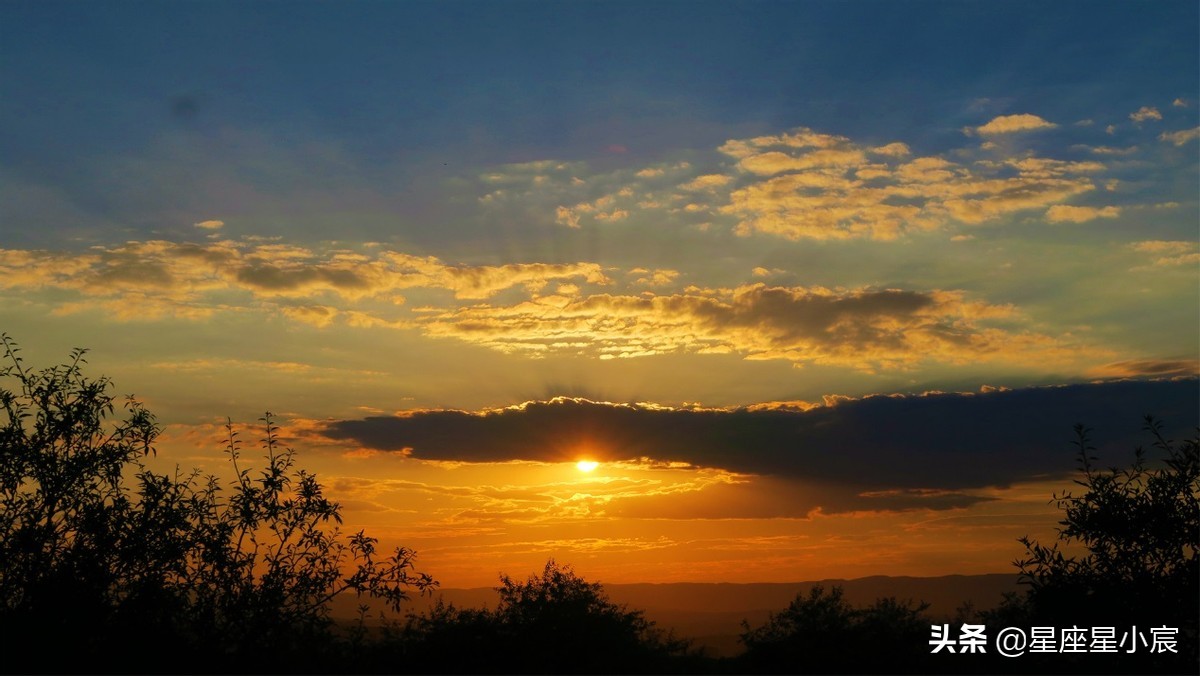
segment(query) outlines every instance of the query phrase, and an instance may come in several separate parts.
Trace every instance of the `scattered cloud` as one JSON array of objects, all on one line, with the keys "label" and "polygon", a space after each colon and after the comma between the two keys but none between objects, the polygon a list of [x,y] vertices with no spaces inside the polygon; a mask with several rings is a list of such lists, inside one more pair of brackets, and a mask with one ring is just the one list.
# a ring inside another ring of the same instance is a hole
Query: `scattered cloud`
[{"label": "scattered cloud", "polygon": [[1156,107],[1144,106],[1129,115],[1129,118],[1136,123],[1140,123],[1151,120],[1156,121],[1160,121],[1163,119],[1162,114],[1158,111]]},{"label": "scattered cloud", "polygon": [[629,209],[617,207],[619,200],[627,200],[633,196],[633,191],[627,188],[616,194],[605,195],[591,202],[581,202],[572,207],[558,206],[555,211],[555,222],[577,230],[581,226],[580,218],[586,215],[598,222],[623,220],[629,216]]},{"label": "scattered cloud", "polygon": [[556,213],[555,222],[568,227],[576,229],[580,228],[579,215],[574,211],[564,206],[557,206]]},{"label": "scattered cloud", "polygon": [[1097,188],[1090,176],[1106,169],[1100,162],[1077,162],[1035,157],[981,160],[966,165],[935,156],[879,162],[866,159],[866,153],[845,139],[803,130],[788,137],[788,146],[770,147],[776,136],[725,143],[724,152],[738,158],[740,168],[762,179],[745,182],[729,194],[728,203],[719,207],[719,212],[739,218],[735,231],[739,235],[767,234],[790,239],[857,239],[894,240],[906,234],[936,230],[955,222],[980,224],[1022,211],[1046,208]]},{"label": "scattered cloud", "polygon": [[912,153],[908,145],[900,142],[894,142],[883,146],[870,149],[872,153],[893,157],[903,157]]},{"label": "scattered cloud", "polygon": [[1096,155],[1117,156],[1127,156],[1137,153],[1139,149],[1137,146],[1133,146],[1125,148],[1118,148],[1103,146],[1084,146],[1076,146],[1077,148],[1088,151]]},{"label": "scattered cloud", "polygon": [[719,174],[706,174],[698,177],[680,186],[681,189],[690,191],[711,190],[725,186],[733,180],[730,176]]},{"label": "scattered cloud", "polygon": [[1158,268],[1200,264],[1200,242],[1194,241],[1175,241],[1150,240],[1133,243],[1129,246],[1136,251],[1157,255],[1151,265]]},{"label": "scattered cloud", "polygon": [[1095,207],[1060,205],[1056,205],[1049,208],[1046,215],[1049,222],[1056,223],[1068,222],[1075,223],[1081,223],[1101,218],[1116,218],[1120,216],[1121,209],[1115,206]]},{"label": "scattered cloud", "polygon": [[312,325],[320,328],[324,328],[332,324],[338,313],[337,309],[329,306],[309,305],[308,306],[282,307],[281,312],[288,318],[298,322]]},{"label": "scattered cloud", "polygon": [[673,284],[680,274],[679,271],[670,269],[660,269],[650,270],[643,268],[634,268],[627,273],[635,277],[632,283],[636,285],[649,286],[667,286]]},{"label": "scattered cloud", "polygon": [[861,150],[849,147],[843,148],[822,148],[798,154],[779,151],[771,151],[749,155],[739,160],[738,167],[744,171],[761,176],[769,176],[781,173],[817,169],[833,171],[864,165],[867,155]]},{"label": "scattered cloud", "polygon": [[1130,246],[1138,251],[1154,253],[1182,253],[1196,248],[1200,245],[1192,241],[1175,241],[1149,240],[1134,243]]},{"label": "scattered cloud", "polygon": [[1016,114],[999,116],[981,126],[974,128],[972,132],[985,136],[1022,132],[1053,128],[1058,126],[1034,114]]},{"label": "scattered cloud", "polygon": [[217,220],[207,220],[194,223],[194,227],[209,230],[217,230],[223,228],[225,224],[223,221]]},{"label": "scattered cloud", "polygon": [[[803,127],[763,136],[727,139],[716,150],[724,160],[651,164],[590,174],[584,185],[568,185],[565,173],[555,174],[539,166],[522,174],[526,183],[505,187],[507,199],[519,194],[533,201],[521,213],[530,213],[530,206],[541,206],[556,223],[574,230],[618,221],[635,225],[712,231],[728,228],[739,237],[765,236],[792,240],[899,240],[957,226],[1002,225],[1006,219],[1045,213],[1053,207],[1069,207],[1079,196],[1099,189],[1112,189],[1114,180],[1103,175],[1107,171],[1127,171],[1134,165],[1121,160],[1145,149],[1138,145],[1077,144],[1068,149],[1093,154],[1092,160],[1073,160],[1017,149],[999,142],[1005,135],[1052,128],[1058,125],[1034,114],[1002,115],[968,131],[985,137],[983,144],[975,148],[960,148],[936,155],[922,154],[904,141],[858,143],[848,137]],[[1200,134],[1197,130],[1164,134],[1162,140],[1182,145]],[[1060,222],[1067,217],[1078,219],[1084,213],[1075,209],[1055,208],[1052,212]],[[1112,217],[1113,209],[1098,210],[1096,217]],[[584,174],[586,166],[576,165],[571,171]]]},{"label": "scattered cloud", "polygon": [[1159,137],[1160,141],[1169,142],[1177,146],[1182,146],[1190,142],[1200,138],[1200,127],[1173,132],[1164,132]]}]

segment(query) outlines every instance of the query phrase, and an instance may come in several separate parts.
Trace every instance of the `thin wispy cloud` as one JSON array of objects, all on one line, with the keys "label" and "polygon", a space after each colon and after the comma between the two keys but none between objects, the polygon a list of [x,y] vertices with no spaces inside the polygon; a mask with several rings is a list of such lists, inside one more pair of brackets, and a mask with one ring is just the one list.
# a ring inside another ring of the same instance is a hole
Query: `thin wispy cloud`
[{"label": "thin wispy cloud", "polygon": [[1200,138],[1200,127],[1172,132],[1165,132],[1159,136],[1160,140],[1171,143],[1176,146],[1183,146],[1190,142]]}]

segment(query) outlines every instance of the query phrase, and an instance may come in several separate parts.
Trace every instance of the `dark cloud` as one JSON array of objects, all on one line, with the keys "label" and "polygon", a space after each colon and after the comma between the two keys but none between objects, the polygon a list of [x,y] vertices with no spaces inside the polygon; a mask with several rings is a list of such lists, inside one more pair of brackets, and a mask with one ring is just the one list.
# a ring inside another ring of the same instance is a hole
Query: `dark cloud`
[{"label": "dark cloud", "polygon": [[179,258],[190,259],[198,259],[215,265],[229,262],[237,256],[234,252],[226,249],[219,249],[192,243],[174,243],[169,250],[169,253]]},{"label": "dark cloud", "polygon": [[361,290],[369,287],[368,282],[352,270],[309,267],[283,268],[266,264],[257,264],[237,270],[238,281],[255,288],[267,291],[290,291],[316,285],[340,289]]},{"label": "dark cloud", "polygon": [[1065,475],[1074,469],[1073,423],[1090,426],[1103,463],[1124,464],[1134,446],[1148,444],[1149,438],[1141,429],[1143,414],[1151,413],[1164,420],[1175,439],[1194,433],[1200,402],[1196,378],[1170,381],[1124,381],[966,394],[929,394],[918,396],[875,396],[811,410],[677,410],[566,399],[538,402],[485,415],[446,410],[417,412],[401,417],[377,417],[332,422],[323,430],[326,436],[380,450],[406,450],[416,458],[476,462],[515,460],[568,461],[586,454],[601,460],[652,458],[747,473],[839,484],[874,495],[878,503],[953,503],[964,498],[947,493],[920,493],[910,489],[945,491],[1007,485],[1017,481]]},{"label": "dark cloud", "polygon": [[139,260],[129,257],[122,257],[112,261],[95,275],[95,282],[101,286],[124,287],[169,287],[173,280],[168,270],[162,264],[151,261]]},{"label": "dark cloud", "polygon": [[936,304],[930,296],[915,292],[892,290],[861,292],[840,296],[805,293],[790,289],[754,285],[739,294],[735,305],[726,305],[710,301],[698,304],[693,311],[701,320],[719,327],[742,327],[768,332],[778,346],[792,346],[796,341],[816,339],[825,342],[840,342],[848,340],[856,344],[873,345],[877,343],[889,345],[901,341],[900,329],[883,330],[875,323],[882,318],[900,323],[908,322],[919,312]]}]

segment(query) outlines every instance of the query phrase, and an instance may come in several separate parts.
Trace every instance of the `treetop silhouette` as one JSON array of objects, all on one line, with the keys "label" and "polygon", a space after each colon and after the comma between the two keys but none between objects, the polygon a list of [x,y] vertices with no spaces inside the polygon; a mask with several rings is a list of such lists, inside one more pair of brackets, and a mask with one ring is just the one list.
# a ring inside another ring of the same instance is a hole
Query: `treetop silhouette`
[{"label": "treetop silhouette", "polygon": [[[164,670],[255,666],[254,660],[289,655],[296,665],[315,666],[304,657],[330,642],[329,602],[338,594],[351,593],[383,598],[396,610],[412,590],[429,591],[437,582],[414,569],[414,552],[400,547],[387,556],[377,551],[377,540],[362,532],[342,534],[340,505],[327,498],[316,476],[295,467],[294,451],[279,447],[278,430],[269,412],[263,417],[265,466],[255,472],[241,464],[240,440],[228,422],[226,450],[236,476],[227,484],[197,471],[158,474],[141,462],[153,449],[161,429],[152,414],[133,398],[126,399],[120,419],[109,379],[91,379],[83,374],[86,350],[75,349],[67,363],[38,371],[26,367],[15,340],[0,333],[6,363],[0,375],[0,543],[0,628],[14,638],[12,660],[18,668],[34,670],[119,668]],[[47,634],[72,645],[72,650],[55,656],[35,651],[36,638]],[[155,645],[117,661],[112,652],[132,635]],[[188,654],[201,662],[180,661]]]}]

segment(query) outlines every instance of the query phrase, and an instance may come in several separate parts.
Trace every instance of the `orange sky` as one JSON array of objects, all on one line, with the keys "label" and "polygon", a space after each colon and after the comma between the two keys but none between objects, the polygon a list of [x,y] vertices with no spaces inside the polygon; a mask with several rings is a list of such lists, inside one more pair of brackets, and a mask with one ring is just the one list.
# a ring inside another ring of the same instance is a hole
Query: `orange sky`
[{"label": "orange sky", "polygon": [[30,366],[50,366],[76,347],[89,348],[90,370],[144,401],[166,428],[154,465],[223,472],[221,423],[247,424],[272,409],[299,457],[342,503],[347,525],[418,550],[421,567],[448,586],[492,585],[501,571],[524,576],[552,557],[599,581],[794,581],[814,578],[1012,571],[1022,534],[1051,539],[1058,516],[1050,495],[1071,485],[1073,424],[1088,424],[1105,460],[1119,465],[1143,442],[1142,414],[1157,413],[1175,434],[1195,428],[1200,357],[1200,71],[1197,3],[882,2],[242,3],[0,3],[0,329],[21,343]]}]

